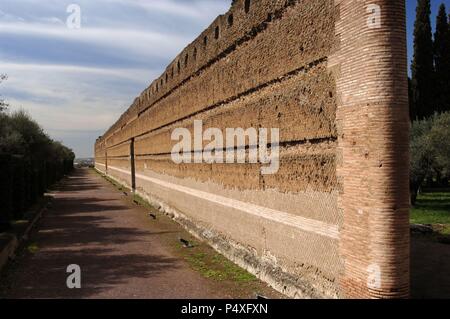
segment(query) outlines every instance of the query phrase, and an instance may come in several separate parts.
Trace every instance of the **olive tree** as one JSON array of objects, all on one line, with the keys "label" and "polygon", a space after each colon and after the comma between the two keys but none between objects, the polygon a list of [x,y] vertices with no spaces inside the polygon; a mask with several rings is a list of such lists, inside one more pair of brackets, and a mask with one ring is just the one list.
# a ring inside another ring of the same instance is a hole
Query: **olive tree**
[{"label": "olive tree", "polygon": [[432,117],[428,119],[413,122],[411,133],[411,177],[410,175],[411,201],[414,206],[418,194],[425,181],[431,181],[436,180],[437,183],[447,185],[450,175],[450,112],[440,114],[436,114]]}]

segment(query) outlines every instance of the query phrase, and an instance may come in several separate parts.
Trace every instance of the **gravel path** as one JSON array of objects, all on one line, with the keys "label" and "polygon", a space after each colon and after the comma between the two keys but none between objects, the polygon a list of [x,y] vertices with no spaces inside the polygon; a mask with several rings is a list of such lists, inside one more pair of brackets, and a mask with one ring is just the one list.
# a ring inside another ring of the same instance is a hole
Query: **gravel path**
[{"label": "gravel path", "polygon": [[[145,222],[145,210],[123,199],[124,195],[99,176],[88,170],[79,170],[64,182],[62,187],[54,194],[52,205],[40,223],[28,246],[2,279],[2,296],[10,298],[219,298],[228,296],[219,294],[214,284],[189,267],[182,258],[174,256],[163,242],[162,236],[167,236],[167,231],[156,228],[152,229],[151,224]],[[81,266],[81,289],[68,289],[66,285],[67,276],[66,269],[71,263]]]}]

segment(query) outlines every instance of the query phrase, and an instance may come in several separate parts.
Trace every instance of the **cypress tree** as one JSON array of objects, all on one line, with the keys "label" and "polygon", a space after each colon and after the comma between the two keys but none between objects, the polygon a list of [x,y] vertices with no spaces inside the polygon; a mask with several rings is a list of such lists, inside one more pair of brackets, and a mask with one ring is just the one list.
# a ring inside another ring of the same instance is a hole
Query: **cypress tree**
[{"label": "cypress tree", "polygon": [[414,109],[415,110],[413,119],[417,118],[421,119],[426,118],[434,113],[433,88],[434,71],[433,62],[433,50],[432,31],[430,17],[431,13],[430,0],[418,0],[416,12],[416,19],[414,29],[414,56],[412,66],[412,89]]},{"label": "cypress tree", "polygon": [[416,111],[414,102],[413,97],[412,80],[409,76],[408,79],[408,92],[409,106],[410,120],[413,121],[416,117]]},{"label": "cypress tree", "polygon": [[450,90],[449,86],[450,80],[450,32],[445,5],[441,4],[437,18],[436,25],[436,30],[434,38],[435,39],[434,46],[435,79],[435,98],[437,110],[441,112],[446,111],[450,111]]}]

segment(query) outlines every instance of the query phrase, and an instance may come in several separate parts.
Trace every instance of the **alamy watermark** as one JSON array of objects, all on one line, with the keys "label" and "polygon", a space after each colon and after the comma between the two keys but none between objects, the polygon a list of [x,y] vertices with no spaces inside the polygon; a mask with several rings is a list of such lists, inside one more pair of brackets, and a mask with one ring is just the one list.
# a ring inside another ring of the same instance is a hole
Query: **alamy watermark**
[{"label": "alamy watermark", "polygon": [[67,278],[66,280],[66,284],[69,289],[80,289],[81,287],[81,267],[78,265],[74,264],[67,266],[66,272],[70,274]]},{"label": "alamy watermark", "polygon": [[67,18],[66,21],[66,25],[68,29],[81,29],[81,7],[77,4],[71,4],[67,7],[66,12],[70,14]]},{"label": "alamy watermark", "polygon": [[280,132],[278,128],[273,128],[269,129],[265,128],[249,128],[245,130],[242,128],[226,128],[225,132],[218,128],[209,128],[203,131],[203,122],[195,119],[194,124],[193,135],[188,128],[176,128],[172,133],[171,137],[172,141],[179,141],[173,146],[171,154],[172,160],[177,164],[185,163],[232,164],[236,163],[241,164],[247,163],[254,164],[259,163],[266,166],[261,167],[261,173],[264,175],[276,174],[280,168],[279,156]]},{"label": "alamy watermark", "polygon": [[367,286],[368,288],[376,290],[381,289],[382,284],[381,267],[376,264],[372,264],[367,267],[368,276],[367,281]]},{"label": "alamy watermark", "polygon": [[367,19],[367,26],[372,29],[377,28],[381,28],[381,8],[379,5],[375,4],[371,4],[367,6],[366,11],[369,15]]}]

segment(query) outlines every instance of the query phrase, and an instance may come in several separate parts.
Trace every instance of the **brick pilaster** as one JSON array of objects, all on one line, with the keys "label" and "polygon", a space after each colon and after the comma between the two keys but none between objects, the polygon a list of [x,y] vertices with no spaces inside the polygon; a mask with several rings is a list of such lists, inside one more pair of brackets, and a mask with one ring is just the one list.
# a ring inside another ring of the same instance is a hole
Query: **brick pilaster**
[{"label": "brick pilaster", "polygon": [[409,296],[409,137],[405,5],[404,0],[335,0],[340,17],[337,21],[336,32],[340,42],[338,50],[330,59],[330,67],[336,75],[338,100],[337,122],[339,138],[339,152],[338,174],[341,185],[339,204],[343,217],[340,245],[340,250],[345,265],[340,284],[343,297],[358,298],[400,298]]}]

